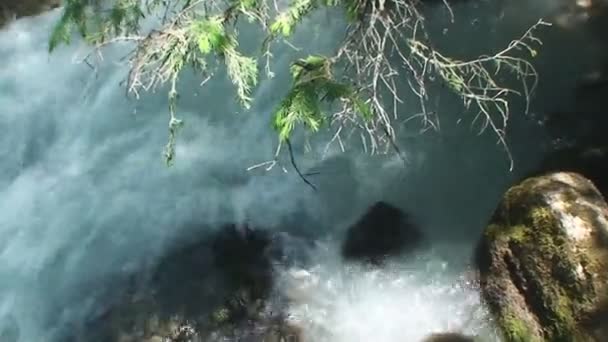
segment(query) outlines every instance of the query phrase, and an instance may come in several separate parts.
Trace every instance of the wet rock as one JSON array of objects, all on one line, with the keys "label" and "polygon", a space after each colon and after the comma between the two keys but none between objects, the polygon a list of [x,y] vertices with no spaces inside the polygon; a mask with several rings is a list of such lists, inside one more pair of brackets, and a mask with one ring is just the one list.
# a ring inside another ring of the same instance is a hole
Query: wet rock
[{"label": "wet rock", "polygon": [[3,0],[0,4],[0,27],[12,20],[27,16],[32,16],[59,7],[61,4],[61,0]]},{"label": "wet rock", "polygon": [[169,338],[169,342],[193,342],[196,340],[200,340],[197,332],[195,328],[188,324],[185,324],[178,327]]},{"label": "wet rock", "polygon": [[379,262],[386,257],[401,254],[417,246],[422,242],[423,238],[422,234],[407,214],[396,208],[384,202],[376,202],[356,224],[349,228],[345,241],[342,247],[342,254],[345,259]]},{"label": "wet rock", "polygon": [[252,291],[251,296],[258,298],[263,298],[267,296],[272,284],[272,267],[269,253],[272,237],[268,231],[258,229],[254,229],[248,226],[239,227],[235,226],[230,226],[223,229],[215,238],[212,244],[212,249],[214,264],[218,270],[220,270],[228,276],[230,281],[241,284]]},{"label": "wet rock", "polygon": [[506,341],[606,341],[608,323],[607,316],[602,309],[608,295],[608,206],[592,182],[576,173],[555,173],[528,179],[511,188],[503,197],[481,239],[476,252],[476,260],[479,270],[482,295],[502,332]]},{"label": "wet rock", "polygon": [[88,327],[83,335],[72,336],[70,341],[111,342],[223,342],[227,341],[268,342],[302,342],[301,328],[285,314],[287,297],[272,288],[274,263],[284,257],[282,246],[284,239],[269,231],[243,226],[229,225],[195,242],[177,241],[173,250],[161,258],[152,269],[139,276],[146,279],[114,300],[110,308],[89,321]]},{"label": "wet rock", "polygon": [[301,329],[298,326],[283,322],[267,333],[262,340],[264,342],[304,342]]},{"label": "wet rock", "polygon": [[451,332],[452,333],[434,333],[425,338],[422,342],[473,342],[475,341],[473,337],[467,336],[459,333],[455,333]]},{"label": "wet rock", "polygon": [[[91,319],[88,325],[90,329],[86,336],[77,340],[97,341],[150,342],[161,338],[163,342],[221,341],[222,336],[238,335],[251,328],[246,325],[250,322],[261,322],[266,318],[266,300],[271,290],[272,280],[272,265],[269,250],[272,243],[272,235],[265,230],[229,225],[220,229],[214,234],[206,234],[198,242],[177,242],[173,249],[159,260],[151,269],[139,272],[134,277],[133,286],[122,291],[117,288],[115,297],[111,298],[113,304],[104,312]],[[281,253],[275,245],[274,254]]]}]

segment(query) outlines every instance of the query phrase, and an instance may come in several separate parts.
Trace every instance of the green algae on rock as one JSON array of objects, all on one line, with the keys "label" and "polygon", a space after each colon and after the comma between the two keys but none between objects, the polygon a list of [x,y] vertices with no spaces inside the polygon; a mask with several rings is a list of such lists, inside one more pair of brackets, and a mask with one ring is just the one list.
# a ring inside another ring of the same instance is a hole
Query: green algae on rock
[{"label": "green algae on rock", "polygon": [[476,261],[479,268],[482,294],[506,340],[527,342],[544,341],[599,341],[608,336],[608,310],[603,310],[608,296],[608,206],[592,182],[576,173],[555,173],[528,179],[508,190],[495,212],[479,243],[476,254]]}]

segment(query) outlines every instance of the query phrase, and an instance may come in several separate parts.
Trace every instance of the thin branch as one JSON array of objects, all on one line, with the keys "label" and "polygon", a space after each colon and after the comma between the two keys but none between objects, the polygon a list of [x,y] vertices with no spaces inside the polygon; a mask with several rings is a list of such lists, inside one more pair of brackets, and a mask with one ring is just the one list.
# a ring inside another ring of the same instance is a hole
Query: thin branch
[{"label": "thin branch", "polygon": [[291,144],[289,139],[286,139],[285,141],[287,145],[289,154],[290,156],[291,163],[294,168],[301,179],[315,191],[317,191],[317,188],[309,181],[307,179],[304,174],[301,173],[295,161],[295,160]]},{"label": "thin branch", "polygon": [[386,134],[391,143],[391,145],[394,150],[399,158],[402,160],[404,168],[407,168],[407,161],[405,157],[403,155],[401,151],[394,138],[394,137],[391,136],[388,130],[385,126],[384,128],[385,134]]},{"label": "thin branch", "polygon": [[[89,58],[95,54],[102,59],[101,49],[108,45],[122,41],[133,41],[137,47],[128,54],[129,71],[126,81],[126,93],[139,97],[141,91],[153,91],[160,86],[170,85],[170,140],[174,140],[174,135],[181,122],[175,117],[176,79],[185,68],[192,67],[202,75],[201,87],[215,74],[215,70],[206,64],[211,54],[222,61],[245,107],[249,105],[252,90],[258,80],[256,60],[242,55],[236,50],[237,42],[236,22],[241,15],[258,24],[269,36],[263,41],[260,58],[264,58],[266,75],[272,77],[270,45],[278,38],[275,25],[290,15],[289,32],[306,16],[319,6],[344,6],[358,18],[348,26],[343,41],[334,55],[328,58],[327,72],[320,76],[335,83],[352,86],[356,100],[349,96],[338,97],[340,107],[326,117],[308,120],[292,120],[291,124],[306,124],[315,132],[327,118],[335,132],[325,149],[324,155],[331,144],[337,143],[343,152],[346,141],[358,133],[365,151],[372,154],[385,153],[391,149],[403,157],[395,141],[396,134],[393,124],[400,121],[400,114],[405,103],[412,95],[420,108],[420,113],[410,118],[420,119],[422,130],[440,130],[439,114],[428,102],[430,97],[428,85],[438,79],[461,98],[464,108],[473,110],[471,126],[481,133],[488,129],[492,130],[514,165],[506,140],[506,131],[510,113],[510,95],[522,96],[526,102],[526,113],[532,95],[537,85],[538,76],[531,62],[516,55],[520,51],[528,52],[532,57],[537,53],[533,47],[542,43],[534,34],[539,27],[551,25],[540,20],[507,46],[495,54],[462,61],[445,56],[433,47],[425,26],[425,19],[419,10],[420,0],[390,0],[390,8],[384,8],[389,2],[368,0],[296,1],[293,6],[282,12],[277,0],[261,0],[252,5],[222,0],[189,0],[178,4],[163,2],[164,10],[158,13],[148,10],[149,14],[160,15],[161,26],[145,35],[140,35],[138,20],[122,25],[127,27],[102,26],[93,42],[93,48],[82,61],[92,67]],[[223,39],[229,47],[221,51],[205,52],[205,30],[204,23],[214,18],[219,18]],[[521,88],[505,86],[499,76],[504,72],[513,73],[521,82]],[[286,140],[292,164],[305,183],[316,189],[297,168],[289,140]],[[447,0],[443,0],[453,23],[456,17]],[[276,155],[273,160],[253,167],[270,165],[269,169],[276,165]],[[286,33],[280,41],[299,51],[289,41]],[[252,71],[247,78],[235,77],[244,71]],[[369,115],[361,115],[362,107],[369,108]],[[342,68],[334,73],[333,68]],[[167,145],[172,148],[174,141]],[[333,74],[339,74],[336,80]]]}]

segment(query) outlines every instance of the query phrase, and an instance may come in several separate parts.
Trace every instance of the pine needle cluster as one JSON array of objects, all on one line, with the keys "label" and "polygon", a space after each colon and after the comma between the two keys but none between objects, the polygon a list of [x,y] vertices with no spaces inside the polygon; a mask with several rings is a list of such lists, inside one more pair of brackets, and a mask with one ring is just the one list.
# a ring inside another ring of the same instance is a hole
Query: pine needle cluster
[{"label": "pine needle cluster", "polygon": [[[508,152],[505,140],[510,94],[523,94],[527,102],[536,84],[537,75],[531,63],[516,54],[520,51],[529,52],[533,57],[536,52],[532,46],[541,43],[533,34],[536,27],[548,24],[540,21],[501,52],[469,61],[461,61],[447,57],[431,48],[417,0],[294,0],[283,6],[274,0],[66,0],[63,13],[50,36],[49,50],[53,51],[61,44],[69,43],[77,33],[98,52],[107,45],[123,41],[132,42],[135,47],[129,57],[130,68],[126,83],[129,93],[139,96],[140,92],[154,90],[161,86],[169,86],[169,140],[165,149],[165,159],[169,165],[174,161],[177,131],[184,124],[176,115],[179,76],[188,69],[200,75],[203,84],[214,76],[218,68],[223,68],[234,86],[236,98],[244,108],[249,108],[253,100],[252,94],[261,77],[262,61],[266,61],[267,76],[272,76],[270,46],[289,40],[303,20],[317,9],[324,7],[340,7],[349,22],[346,37],[333,56],[312,55],[293,61],[290,70],[292,81],[291,88],[274,112],[272,124],[278,135],[279,144],[286,143],[299,126],[313,133],[324,127],[337,128],[332,142],[338,141],[343,149],[340,133],[347,127],[361,132],[365,146],[376,152],[383,146],[394,146],[395,133],[393,123],[398,117],[399,104],[403,103],[403,95],[397,84],[403,84],[405,79],[420,101],[422,123],[437,128],[436,116],[425,109],[428,98],[426,82],[437,77],[461,97],[466,108],[475,107],[478,113],[474,121],[481,119],[483,130],[490,126]],[[240,50],[238,24],[242,20],[257,24],[266,35],[258,55],[247,55]],[[512,89],[496,81],[495,75],[503,71],[513,73],[522,80],[522,90]],[[146,31],[141,27],[149,18],[158,23],[154,29]],[[501,120],[494,119],[497,112]]]}]

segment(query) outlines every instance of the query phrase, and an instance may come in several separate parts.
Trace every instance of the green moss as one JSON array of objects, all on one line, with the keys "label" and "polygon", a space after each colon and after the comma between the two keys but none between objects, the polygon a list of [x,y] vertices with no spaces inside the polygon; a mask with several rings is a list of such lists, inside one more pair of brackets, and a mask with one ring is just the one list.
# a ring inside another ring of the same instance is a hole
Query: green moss
[{"label": "green moss", "polygon": [[534,235],[534,243],[544,256],[551,257],[555,256],[559,258],[564,256],[568,256],[564,249],[568,243],[567,239],[561,229],[559,223],[549,208],[534,208],[530,213],[531,229]]},{"label": "green moss", "polygon": [[515,315],[510,313],[506,313],[499,321],[499,324],[503,331],[504,336],[508,342],[542,342],[538,338],[534,336],[528,324],[523,320],[519,318]]},{"label": "green moss", "polygon": [[527,236],[527,229],[524,225],[504,226],[496,224],[491,224],[487,229],[485,233],[486,238],[492,240],[496,239],[500,239],[508,241],[513,240],[522,243],[526,240]]},{"label": "green moss", "polygon": [[545,231],[548,230],[554,230],[557,223],[554,217],[554,215],[549,208],[543,207],[538,207],[534,208],[531,208],[530,215],[532,219],[532,223],[535,228]]},{"label": "green moss", "polygon": [[574,305],[568,295],[563,293],[558,293],[554,303],[552,303],[552,310],[556,317],[556,323],[554,329],[555,340],[570,340],[573,334],[576,330],[576,321],[573,310]]},{"label": "green moss", "polygon": [[484,233],[484,235],[488,238],[492,238],[496,237],[502,228],[503,227],[497,224],[490,224],[486,229]]},{"label": "green moss", "polygon": [[576,332],[576,306],[575,301],[579,301],[584,293],[584,288],[574,272],[576,268],[578,255],[574,255],[570,248],[568,240],[561,228],[557,219],[551,209],[544,207],[538,207],[530,210],[529,219],[531,225],[530,229],[535,238],[530,240],[533,244],[529,246],[529,253],[535,255],[534,268],[528,267],[536,271],[529,280],[535,283],[541,297],[540,304],[535,310],[544,326],[545,334],[550,341],[571,341]]},{"label": "green moss", "polygon": [[511,275],[512,281],[524,284],[519,290],[526,299],[526,308],[535,318],[543,330],[541,339],[533,327],[535,323],[514,314],[508,304],[500,308],[497,316],[499,324],[507,341],[517,342],[530,341],[587,341],[579,327],[578,320],[585,304],[590,303],[593,292],[591,280],[579,277],[576,272],[580,264],[591,262],[583,252],[573,251],[572,244],[562,227],[559,219],[542,196],[547,187],[554,186],[549,182],[542,182],[532,179],[510,189],[505,196],[502,205],[485,232],[485,237],[509,250],[518,265]]},{"label": "green moss", "polygon": [[516,226],[512,226],[509,230],[509,236],[510,240],[520,243],[524,243],[528,240],[529,235],[525,226],[521,225],[514,225]]},{"label": "green moss", "polygon": [[230,319],[231,314],[229,309],[225,307],[220,307],[212,313],[211,317],[212,319],[212,323],[216,325],[221,325],[228,322]]}]

